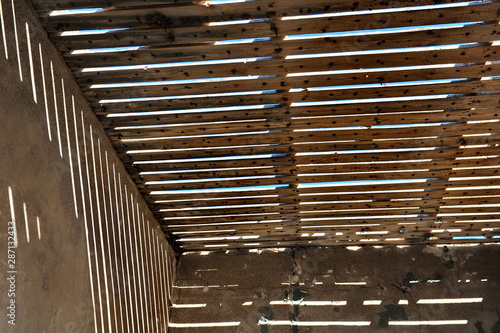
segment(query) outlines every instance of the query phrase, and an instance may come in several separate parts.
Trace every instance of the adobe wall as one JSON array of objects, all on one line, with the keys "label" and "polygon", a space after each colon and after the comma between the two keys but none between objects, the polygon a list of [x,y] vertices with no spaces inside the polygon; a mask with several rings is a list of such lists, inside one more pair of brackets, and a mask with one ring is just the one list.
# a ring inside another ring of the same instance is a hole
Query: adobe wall
[{"label": "adobe wall", "polygon": [[0,15],[0,278],[0,332],[128,332],[167,331],[168,301],[173,274],[170,248],[158,224],[123,167],[104,132],[58,52],[49,41],[28,2],[22,0],[10,1],[2,0]]}]

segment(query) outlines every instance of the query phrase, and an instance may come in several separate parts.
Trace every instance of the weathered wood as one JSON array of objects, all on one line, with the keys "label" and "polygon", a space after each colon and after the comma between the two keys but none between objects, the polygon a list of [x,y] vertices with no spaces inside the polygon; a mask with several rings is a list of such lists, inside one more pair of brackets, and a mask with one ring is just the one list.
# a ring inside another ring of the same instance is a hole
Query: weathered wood
[{"label": "weathered wood", "polygon": [[192,126],[172,126],[166,123],[163,128],[160,124],[156,125],[160,128],[149,127],[134,129],[116,129],[108,134],[112,137],[125,137],[128,139],[142,138],[173,137],[187,135],[201,135],[239,133],[245,132],[273,130],[285,129],[292,123],[288,120],[280,120],[276,121],[263,119],[261,120],[240,121],[236,123],[227,123],[219,122],[213,125],[209,124],[196,125]]},{"label": "weathered wood", "polygon": [[401,124],[414,124],[448,122],[463,122],[471,120],[492,120],[499,119],[498,109],[478,109],[474,110],[443,111],[414,112],[404,112],[388,114],[352,115],[337,115],[314,117],[295,117],[291,119],[285,115],[281,115],[282,121],[273,120],[280,117],[280,113],[275,113],[274,117],[243,120],[224,120],[209,122],[196,122],[192,125],[188,123],[158,123],[153,126],[143,125],[116,127],[107,133],[112,137],[118,136],[130,138],[155,137],[191,134],[211,134],[233,132],[240,132],[252,130],[260,130],[268,128],[276,129],[291,126],[295,129],[310,128],[318,128],[328,126],[336,127],[392,125]]},{"label": "weathered wood", "polygon": [[[390,199],[387,194],[378,194],[368,195],[364,198],[353,199],[349,198],[347,200],[339,196],[339,198],[332,196],[323,200],[312,197],[298,197],[300,201],[299,208],[307,210],[316,210],[348,205],[351,208],[370,208],[416,206],[424,206],[428,207],[471,204],[486,204],[499,195],[490,194],[492,195],[476,196],[472,195],[460,197],[445,197],[441,191],[434,191],[430,198],[418,193],[413,193],[412,197],[393,194]],[[208,209],[214,207],[225,206],[250,205],[262,204],[289,203],[291,200],[290,196],[250,196],[222,198],[213,198],[213,200],[168,200],[152,204],[153,207],[160,209],[182,210],[189,209]]]},{"label": "weathered wood", "polygon": [[[115,25],[116,19],[113,26],[119,28],[129,28],[130,30],[115,31],[109,34],[102,34],[91,36],[71,36],[71,38],[60,37],[56,35],[51,37],[58,43],[60,51],[66,51],[93,48],[103,48],[127,46],[141,46],[184,45],[222,41],[249,38],[265,38],[276,37],[280,39],[292,35],[314,34],[330,32],[367,30],[439,24],[444,24],[481,21],[493,21],[497,19],[496,11],[499,7],[499,3],[494,3],[468,7],[435,9],[416,12],[402,12],[395,15],[391,13],[351,16],[343,16],[332,18],[313,18],[305,20],[274,20],[237,25],[214,26],[200,25],[193,27],[188,24],[173,24],[168,27],[158,26],[147,15],[138,22],[135,17],[129,22],[122,21],[123,17],[119,17],[120,25]],[[190,17],[193,22],[204,21],[208,18]],[[82,25],[73,30],[84,30]],[[151,15],[161,15],[161,13],[155,13]],[[82,22],[84,27],[86,22]]]},{"label": "weathered wood", "polygon": [[[334,182],[355,181],[368,181],[412,179],[424,179],[437,178],[446,179],[450,177],[481,177],[498,176],[499,174],[496,169],[465,170],[439,169],[427,171],[398,170],[403,172],[390,171],[383,173],[359,174],[309,174],[303,177],[300,173],[297,177],[290,176],[289,172],[275,174],[271,173],[254,176],[239,176],[223,175],[221,179],[211,175],[206,178],[187,178],[166,180],[162,180],[157,183],[144,182],[137,185],[143,187],[149,190],[172,190],[212,188],[236,186],[254,186],[274,184],[288,184],[293,182],[306,183]],[[251,179],[245,180],[231,180],[240,177],[252,177]],[[277,177],[267,179],[266,177]],[[213,178],[221,180],[212,180]]]},{"label": "weathered wood", "polygon": [[[333,38],[302,40],[283,40],[275,38],[257,43],[226,45],[208,45],[204,43],[178,46],[174,45],[152,46],[138,50],[113,53],[75,54],[68,52],[63,52],[65,59],[79,81],[83,83],[90,79],[95,83],[109,82],[110,79],[119,80],[130,78],[146,81],[151,78],[168,77],[170,72],[160,68],[154,68],[155,64],[246,58],[253,57],[282,57],[292,54],[304,54],[323,53],[327,51],[334,52],[340,50],[344,51],[377,50],[405,47],[414,47],[476,42],[488,42],[498,37],[498,24],[485,24],[441,30],[392,34],[383,34],[375,36],[341,36]],[[85,68],[126,66],[150,65],[149,69],[133,70],[94,71],[81,72]],[[179,66],[190,67],[181,63]],[[185,72],[189,74],[189,67]],[[217,68],[216,64],[210,66]]]},{"label": "weathered wood", "polygon": [[392,101],[369,101],[360,104],[358,98],[350,103],[338,105],[310,106],[279,106],[259,107],[252,111],[252,105],[248,109],[238,110],[206,110],[198,108],[190,109],[183,112],[163,108],[150,110],[150,112],[161,111],[153,114],[147,114],[141,110],[127,115],[128,110],[110,113],[100,113],[102,116],[101,120],[107,129],[120,126],[145,125],[163,123],[174,123],[235,120],[254,119],[273,119],[294,118],[298,117],[367,114],[380,114],[392,112],[406,112],[428,110],[444,110],[449,111],[496,107],[500,104],[500,94],[487,94],[486,95],[437,97],[424,100]]},{"label": "weathered wood", "polygon": [[[447,63],[452,59],[456,63],[482,62],[494,60],[500,46],[478,44],[458,49],[426,50],[419,52],[401,52],[395,53],[393,49],[379,54],[361,54],[354,56],[348,56],[341,53],[323,57],[315,57],[300,59],[275,59],[223,67],[211,67],[210,69],[193,67],[187,74],[183,69],[175,68],[171,70],[165,80],[154,80],[143,82],[133,79],[125,81],[112,81],[108,83],[125,83],[129,85],[109,86],[99,86],[87,83],[80,84],[89,99],[111,99],[133,97],[152,97],[165,96],[166,91],[174,96],[182,94],[182,90],[187,88],[189,94],[218,93],[240,91],[247,91],[243,87],[248,80],[210,83],[184,83],[180,81],[178,85],[174,80],[180,80],[217,77],[237,77],[250,75],[254,76],[279,75],[284,78],[285,74],[331,70],[342,70],[364,68],[381,68],[405,66],[416,66],[433,65]],[[266,84],[265,89],[280,89],[277,87],[269,87]],[[265,83],[265,77],[257,79]],[[217,68],[221,68],[222,71],[217,71]]]},{"label": "weathered wood", "polygon": [[[266,145],[214,147],[210,149],[187,150],[179,149],[152,151],[144,150],[141,154],[141,150],[130,151],[124,160],[129,163],[136,161],[156,160],[161,159],[224,156],[231,154],[247,155],[258,154],[282,154],[289,153],[292,148],[295,153],[307,152],[336,151],[341,154],[343,150],[354,150],[387,149],[395,149],[437,147],[453,147],[467,149],[467,145],[488,144],[494,144],[499,142],[498,134],[486,138],[480,137],[472,137],[465,139],[460,136],[433,138],[425,138],[406,141],[402,140],[376,141],[334,142],[314,142],[291,146],[286,144]],[[456,161],[457,164],[444,160],[436,160],[431,163],[427,160],[416,160],[406,163],[413,168],[424,163],[433,169],[454,166],[467,166],[471,167],[478,166],[494,165],[498,160],[491,159],[478,163],[465,160]],[[374,164],[366,166],[360,166],[353,163],[347,166],[340,163],[329,165],[329,171],[370,171],[397,169],[404,168],[395,161],[392,165],[385,166]],[[321,165],[300,165],[293,168],[303,173],[321,171]],[[228,169],[218,168],[213,175],[229,173],[239,173],[242,169]],[[169,173],[174,175],[188,172],[189,169],[176,169]],[[257,172],[250,169],[243,172],[250,174]],[[267,169],[279,170],[276,167],[268,166]]]},{"label": "weathered wood", "polygon": [[[500,196],[498,185],[500,126],[498,120],[500,81],[480,79],[500,75],[498,35],[498,1],[445,8],[439,6],[456,1],[376,1],[261,0],[219,5],[188,0],[157,1],[109,0],[102,4],[93,0],[33,0],[53,42],[59,47],[88,99],[103,124],[113,144],[165,232],[184,250],[195,250],[326,245],[460,243],[454,236],[485,236],[480,240],[464,240],[468,242],[488,242],[499,233],[482,229],[500,226],[497,203]],[[70,53],[75,49],[113,48],[124,46],[145,46],[135,51],[86,54]],[[105,8],[95,13],[49,16],[52,9]],[[128,28],[104,34],[61,35],[69,30]],[[389,28],[406,28],[458,22],[455,26],[394,31]],[[265,38],[249,44],[223,44],[215,42],[247,38]],[[150,66],[108,71],[88,68],[129,65]],[[291,36],[328,32],[337,34],[294,40]],[[264,59],[218,63],[209,61],[257,57]],[[243,20],[227,25],[208,25],[213,22]],[[416,10],[403,8],[430,4],[434,7]],[[324,13],[340,13],[335,16],[309,16]],[[470,43],[454,49],[445,45]],[[376,12],[388,8],[399,8],[394,12]],[[212,79],[234,77],[231,82]],[[336,87],[329,90],[314,90],[318,87]],[[294,15],[305,15],[299,19],[288,19]],[[451,80],[438,83],[429,80]]]},{"label": "weathered wood", "polygon": [[[221,245],[219,249],[244,248],[262,248],[266,247],[273,248],[293,247],[302,246],[353,246],[358,244],[359,239],[364,239],[360,236],[353,239],[349,239],[318,237],[305,240],[298,235],[295,240],[291,237],[277,237],[266,242],[264,237],[257,246],[253,245],[250,247],[243,245],[246,243],[257,243],[248,241],[236,241],[232,240],[224,242],[214,242],[208,243],[212,246],[217,245]],[[451,235],[446,238],[435,237],[433,240],[428,240],[426,233],[416,233],[411,237],[403,237],[405,241],[393,242],[385,242],[383,237],[379,237],[378,241],[365,243],[367,245],[380,245],[389,243],[393,245],[418,244],[457,244],[478,243],[478,239],[467,240],[461,239],[453,240]],[[187,250],[195,250],[199,251],[216,250],[218,246],[207,248],[204,243],[196,242],[186,243],[181,246]],[[487,235],[491,238],[495,233],[490,232],[488,233],[470,233],[470,236],[480,236]]]},{"label": "weathered wood", "polygon": [[450,124],[445,124],[438,126],[420,126],[405,128],[375,128],[358,129],[354,127],[353,129],[346,129],[329,127],[322,129],[294,133],[294,142],[313,141],[343,140],[396,139],[409,138],[427,136],[443,136],[443,132],[447,135],[458,135],[466,131],[471,134],[498,133],[500,126],[496,123],[475,123],[471,124],[465,123],[454,123]]},{"label": "weathered wood", "polygon": [[[367,2],[353,3],[345,0],[334,4],[324,0],[315,0],[305,4],[299,0],[287,1],[253,1],[241,3],[225,4],[206,6],[204,2],[185,1],[153,2],[146,3],[142,2],[131,2],[127,0],[122,5],[121,1],[114,6],[110,3],[105,7],[105,11],[89,14],[54,17],[48,17],[48,22],[44,20],[44,24],[48,31],[66,28],[72,30],[91,28],[97,26],[104,28],[135,24],[143,22],[149,22],[148,24],[168,28],[175,24],[189,25],[197,25],[201,23],[216,21],[267,18],[276,18],[295,15],[324,13],[329,12],[349,12],[359,10],[367,10],[415,6],[415,1],[390,1],[382,3],[373,3]],[[96,2],[83,2],[79,0],[70,2],[68,7],[68,2],[60,2],[54,9],[62,9],[65,5],[67,9],[95,8]],[[44,11],[50,10],[55,7],[43,5],[40,1],[36,1],[35,6],[42,16]],[[435,5],[432,0],[419,1],[418,5]],[[97,3],[97,8],[101,8],[102,4]],[[147,19],[150,14],[157,15]],[[88,25],[91,21],[96,25]],[[454,2],[448,0],[443,3]],[[188,17],[194,17],[190,21]],[[51,20],[56,18],[60,20]]]},{"label": "weathered wood", "polygon": [[[276,105],[280,104],[287,105],[294,105],[293,103],[358,99],[403,97],[420,96],[436,94],[465,94],[498,91],[500,87],[500,80],[463,79],[459,82],[454,82],[439,84],[432,82],[423,82],[417,86],[392,86],[384,84],[377,84],[372,88],[345,87],[341,89],[336,89],[321,91],[307,91],[287,93],[284,95],[282,90],[270,90],[265,93],[251,92],[246,95],[244,91],[238,96],[226,96],[220,97],[216,95],[208,96],[201,96],[194,98],[184,98],[180,95],[170,99],[163,101],[163,105],[158,101],[154,104],[161,105],[165,108],[176,109],[180,110],[204,107],[208,108],[231,107],[238,105]],[[138,107],[137,109],[143,110],[153,103],[148,103],[148,105],[142,108]],[[96,99],[95,103],[99,103]]]},{"label": "weathered wood", "polygon": [[[417,81],[460,78],[480,78],[484,76],[495,76],[499,74],[500,70],[500,64],[484,65],[479,65],[461,66],[446,68],[435,68],[415,70],[404,70],[384,72],[382,67],[379,72],[372,72],[366,73],[362,70],[358,70],[353,73],[347,74],[317,75],[309,75],[297,77],[279,77],[248,81],[245,86],[240,88],[240,91],[256,91],[278,89],[278,90],[300,88],[355,84],[385,84],[394,82]],[[160,97],[172,95],[175,96],[176,92],[174,87],[169,87],[169,93],[163,92],[163,94],[158,96],[158,101],[153,98],[144,102],[137,99],[131,99],[127,101],[120,102],[119,100],[106,102],[106,104],[102,104],[98,101],[94,102],[94,107],[101,111],[105,108],[109,111],[115,110],[132,109],[159,107],[164,105],[167,100]],[[105,83],[111,80],[130,80],[133,78],[127,77],[121,77],[114,74],[107,77],[100,76],[94,73],[91,82],[94,83]],[[136,80],[153,80],[161,76],[149,77],[143,77],[141,73],[134,73]],[[87,79],[80,81],[84,84],[88,82],[89,78],[85,78]],[[225,84],[229,90],[233,89],[230,84]],[[185,91],[178,91],[185,95]],[[172,88],[175,90],[170,92]]]}]

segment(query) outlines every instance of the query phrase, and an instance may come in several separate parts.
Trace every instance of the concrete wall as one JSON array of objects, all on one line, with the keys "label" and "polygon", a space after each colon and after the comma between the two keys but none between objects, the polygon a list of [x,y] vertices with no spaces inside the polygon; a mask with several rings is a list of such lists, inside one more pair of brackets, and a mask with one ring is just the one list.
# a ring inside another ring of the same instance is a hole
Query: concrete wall
[{"label": "concrete wall", "polygon": [[97,119],[92,112],[59,54],[49,41],[26,0],[0,0],[0,268],[0,332],[163,332],[167,330],[168,314],[168,300],[172,278],[172,253],[159,226],[124,169]]},{"label": "concrete wall", "polygon": [[458,247],[362,248],[354,252],[348,249],[314,248],[257,253],[221,252],[187,254],[182,256],[178,268],[178,279],[174,292],[170,332],[316,332],[455,332],[500,333],[500,248],[496,245]]}]

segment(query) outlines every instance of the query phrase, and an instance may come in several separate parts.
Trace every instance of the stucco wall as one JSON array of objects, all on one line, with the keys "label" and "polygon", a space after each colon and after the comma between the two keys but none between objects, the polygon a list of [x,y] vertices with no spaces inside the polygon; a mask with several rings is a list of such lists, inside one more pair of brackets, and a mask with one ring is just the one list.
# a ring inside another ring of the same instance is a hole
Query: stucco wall
[{"label": "stucco wall", "polygon": [[97,119],[89,107],[58,52],[48,40],[29,3],[23,0],[9,1],[2,0],[0,6],[0,198],[0,332],[126,332],[167,331],[169,297],[172,274],[172,253],[159,226],[123,167]]},{"label": "stucco wall", "polygon": [[[498,333],[500,329],[500,297],[499,286],[500,248],[496,245],[453,247],[363,248],[355,251],[344,248],[314,248],[291,250],[274,253],[267,251],[261,253],[217,252],[200,255],[195,253],[182,256],[178,270],[178,281],[174,289],[173,304],[187,306],[173,308],[171,319],[171,332],[412,332],[477,332]],[[208,326],[201,328],[185,328],[186,324],[195,324]],[[221,327],[210,327],[210,323],[220,323]]]}]

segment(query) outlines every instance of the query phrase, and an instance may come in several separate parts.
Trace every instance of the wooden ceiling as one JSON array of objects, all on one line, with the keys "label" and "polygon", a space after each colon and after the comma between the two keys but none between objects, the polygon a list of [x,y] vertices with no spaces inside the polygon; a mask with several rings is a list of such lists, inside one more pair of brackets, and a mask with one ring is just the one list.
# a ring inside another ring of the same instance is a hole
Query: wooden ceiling
[{"label": "wooden ceiling", "polygon": [[189,1],[148,0],[32,0],[48,32],[62,54],[144,196],[177,250],[334,245],[439,243],[498,241],[500,236],[500,122],[498,114],[500,82],[499,1],[402,0],[398,1],[364,0]]}]

